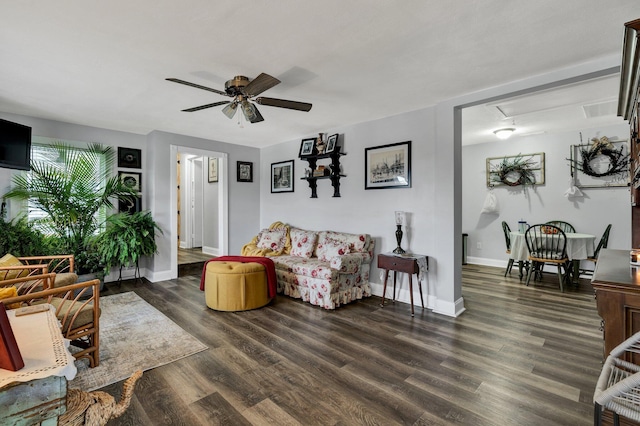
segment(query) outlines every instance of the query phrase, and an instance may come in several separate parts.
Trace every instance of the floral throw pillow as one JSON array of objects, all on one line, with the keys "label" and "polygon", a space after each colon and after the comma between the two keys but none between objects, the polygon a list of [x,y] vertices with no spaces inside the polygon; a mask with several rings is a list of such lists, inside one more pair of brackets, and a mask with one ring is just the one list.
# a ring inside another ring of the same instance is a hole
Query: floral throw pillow
[{"label": "floral throw pillow", "polygon": [[259,237],[257,244],[257,248],[268,249],[275,251],[281,251],[284,247],[286,243],[286,228],[279,228],[271,230],[267,229],[262,230]]},{"label": "floral throw pillow", "polygon": [[312,256],[318,237],[317,233],[311,231],[307,231],[299,229],[290,229],[291,245],[291,250],[290,255],[300,257],[309,258]]},{"label": "floral throw pillow", "polygon": [[350,252],[348,244],[344,242],[325,236],[325,238],[318,242],[317,251],[318,259],[321,261],[331,261],[332,258],[342,255],[347,254]]}]

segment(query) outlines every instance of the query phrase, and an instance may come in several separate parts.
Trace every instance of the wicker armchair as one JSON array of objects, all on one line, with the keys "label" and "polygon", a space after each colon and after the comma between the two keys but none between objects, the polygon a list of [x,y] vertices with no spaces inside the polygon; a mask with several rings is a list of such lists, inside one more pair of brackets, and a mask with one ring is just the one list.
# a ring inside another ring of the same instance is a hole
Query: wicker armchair
[{"label": "wicker armchair", "polygon": [[61,255],[14,257],[8,254],[1,258],[6,262],[0,262],[0,281],[3,280],[15,278],[22,276],[39,275],[49,273],[56,273],[56,286],[62,286],[75,283],[77,280],[77,275],[75,272],[75,262],[73,254]]},{"label": "wicker armchair", "polygon": [[52,304],[56,310],[56,315],[61,324],[62,333],[65,338],[70,340],[72,345],[80,349],[74,355],[75,359],[88,358],[91,367],[99,366],[99,323],[100,309],[99,305],[100,287],[100,280],[94,280],[57,287],[54,286],[56,274],[52,273],[39,275],[35,275],[0,281],[0,288],[6,288],[15,287],[17,296],[5,298],[0,300],[4,304],[9,308],[46,303]]},{"label": "wicker armchair", "polygon": [[613,349],[606,360],[596,385],[594,396],[594,425],[602,425],[602,414],[603,408],[612,411],[614,418],[614,424],[619,424],[619,415],[635,421],[640,421],[640,332],[638,332]]}]

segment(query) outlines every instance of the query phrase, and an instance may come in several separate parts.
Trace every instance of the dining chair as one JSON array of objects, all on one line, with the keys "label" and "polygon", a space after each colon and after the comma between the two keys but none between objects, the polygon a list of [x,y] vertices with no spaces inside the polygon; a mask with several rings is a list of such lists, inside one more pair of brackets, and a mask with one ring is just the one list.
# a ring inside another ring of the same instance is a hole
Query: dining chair
[{"label": "dining chair", "polygon": [[[511,231],[509,226],[506,221],[502,221],[502,226],[504,234],[506,246],[506,253],[510,255],[511,251],[511,247],[510,234]],[[513,258],[509,257],[508,263],[504,276],[506,277],[511,271],[514,262]]]},{"label": "dining chair", "polygon": [[568,233],[575,233],[576,231],[574,227],[574,226],[567,222],[558,220],[552,220],[545,223],[547,224],[555,226],[561,229],[563,232]]},{"label": "dining chair", "polygon": [[[594,252],[593,256],[587,258],[586,260],[591,262],[595,265],[597,261],[600,249],[607,248],[608,244],[609,236],[612,224],[608,224]],[[593,269],[580,269],[580,274],[593,275],[594,271]]]},{"label": "dining chair", "polygon": [[530,227],[525,233],[525,240],[529,253],[530,266],[527,273],[526,285],[528,286],[530,281],[531,275],[538,271],[542,272],[545,264],[555,264],[557,267],[557,272],[561,293],[563,290],[563,282],[567,273],[567,267],[569,260],[566,254],[566,235],[564,231],[558,227],[548,224],[537,224]]}]

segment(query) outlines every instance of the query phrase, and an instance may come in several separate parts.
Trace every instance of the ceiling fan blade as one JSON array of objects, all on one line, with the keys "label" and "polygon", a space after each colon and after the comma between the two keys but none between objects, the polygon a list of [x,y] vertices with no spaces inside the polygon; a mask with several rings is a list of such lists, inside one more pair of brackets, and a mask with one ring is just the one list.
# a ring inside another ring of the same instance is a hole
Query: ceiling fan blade
[{"label": "ceiling fan blade", "polygon": [[234,102],[229,103],[222,111],[229,119],[232,119],[235,114],[237,110],[238,103],[234,101]]},{"label": "ceiling fan blade", "polygon": [[248,122],[255,123],[263,121],[265,120],[260,113],[255,105],[251,103],[244,99],[241,103],[241,108],[243,113]]},{"label": "ceiling fan blade", "polygon": [[259,76],[254,79],[246,86],[242,90],[242,92],[245,96],[250,97],[255,96],[280,83],[280,80],[262,72]]},{"label": "ceiling fan blade", "polygon": [[308,112],[312,108],[312,104],[308,103],[287,100],[272,98],[264,97],[260,97],[253,100],[259,104],[269,106],[284,108],[298,110]]},{"label": "ceiling fan blade", "polygon": [[231,96],[226,93],[226,92],[211,88],[192,83],[182,80],[174,78],[166,78],[167,81],[169,81],[189,86],[200,89],[209,91],[225,96]]},{"label": "ceiling fan blade", "polygon": [[231,101],[219,101],[221,102],[217,102],[200,106],[186,109],[182,110],[184,112],[192,112],[200,110],[231,103],[229,102]]}]

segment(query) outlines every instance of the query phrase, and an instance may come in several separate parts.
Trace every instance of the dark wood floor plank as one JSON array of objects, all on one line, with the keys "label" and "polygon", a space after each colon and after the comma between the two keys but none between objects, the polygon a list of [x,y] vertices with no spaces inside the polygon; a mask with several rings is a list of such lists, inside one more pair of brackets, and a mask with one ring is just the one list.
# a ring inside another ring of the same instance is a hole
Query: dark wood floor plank
[{"label": "dark wood floor plank", "polygon": [[203,424],[210,425],[224,426],[228,425],[249,426],[252,424],[223,397],[217,393],[213,393],[191,404],[191,408],[194,414]]}]

